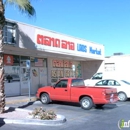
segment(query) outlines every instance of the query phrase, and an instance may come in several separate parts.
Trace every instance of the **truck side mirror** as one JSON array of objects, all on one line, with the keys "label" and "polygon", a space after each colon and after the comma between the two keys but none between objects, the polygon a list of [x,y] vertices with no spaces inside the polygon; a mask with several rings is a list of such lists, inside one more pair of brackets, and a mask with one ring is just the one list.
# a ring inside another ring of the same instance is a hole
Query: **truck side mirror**
[{"label": "truck side mirror", "polygon": [[55,85],[54,83],[52,87],[55,88],[56,83]]}]

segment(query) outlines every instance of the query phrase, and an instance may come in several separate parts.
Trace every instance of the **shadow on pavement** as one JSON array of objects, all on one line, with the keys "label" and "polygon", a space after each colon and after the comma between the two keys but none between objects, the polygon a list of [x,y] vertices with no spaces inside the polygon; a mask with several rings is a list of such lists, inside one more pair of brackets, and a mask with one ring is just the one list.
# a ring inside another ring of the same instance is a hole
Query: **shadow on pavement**
[{"label": "shadow on pavement", "polygon": [[15,108],[13,107],[9,107],[8,109],[3,112],[6,113],[15,111]]},{"label": "shadow on pavement", "polygon": [[54,101],[49,104],[57,104],[62,105],[71,106],[80,107],[80,104],[78,103],[66,102],[58,101]]},{"label": "shadow on pavement", "polygon": [[[63,106],[65,105],[68,106],[81,107],[79,103],[66,102],[58,101],[54,101],[49,104],[55,104]],[[107,104],[101,107],[96,107],[94,104],[94,108],[97,109],[101,109],[105,110],[117,108],[118,106],[115,104]]]},{"label": "shadow on pavement", "polygon": [[33,104],[35,101],[31,102],[28,102],[27,104],[17,107],[18,108],[25,108],[31,105],[33,105]]},{"label": "shadow on pavement", "polygon": [[4,118],[0,118],[0,126],[1,128],[4,124],[5,126]]},{"label": "shadow on pavement", "polygon": [[106,110],[114,109],[118,107],[116,104],[107,104],[101,107],[95,107],[95,109],[99,109]]}]

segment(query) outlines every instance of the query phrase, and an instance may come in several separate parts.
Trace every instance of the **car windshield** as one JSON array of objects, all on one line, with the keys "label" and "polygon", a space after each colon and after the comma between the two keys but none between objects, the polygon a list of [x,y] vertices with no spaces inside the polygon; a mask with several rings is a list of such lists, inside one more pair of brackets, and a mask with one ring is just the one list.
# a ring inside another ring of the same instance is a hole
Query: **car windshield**
[{"label": "car windshield", "polygon": [[130,83],[128,81],[122,80],[121,81],[123,82],[129,85],[130,85]]},{"label": "car windshield", "polygon": [[102,79],[102,75],[104,74],[101,73],[97,73],[91,78],[94,79]]}]

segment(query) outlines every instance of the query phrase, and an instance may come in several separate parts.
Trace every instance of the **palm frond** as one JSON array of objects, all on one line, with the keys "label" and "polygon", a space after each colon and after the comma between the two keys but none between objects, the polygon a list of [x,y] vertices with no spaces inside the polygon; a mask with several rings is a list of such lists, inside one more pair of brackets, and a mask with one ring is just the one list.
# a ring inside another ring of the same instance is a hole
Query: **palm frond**
[{"label": "palm frond", "polygon": [[36,14],[35,10],[31,4],[30,0],[6,0],[5,3],[6,4],[15,5],[21,12],[27,14],[30,18],[30,16],[34,16]]}]

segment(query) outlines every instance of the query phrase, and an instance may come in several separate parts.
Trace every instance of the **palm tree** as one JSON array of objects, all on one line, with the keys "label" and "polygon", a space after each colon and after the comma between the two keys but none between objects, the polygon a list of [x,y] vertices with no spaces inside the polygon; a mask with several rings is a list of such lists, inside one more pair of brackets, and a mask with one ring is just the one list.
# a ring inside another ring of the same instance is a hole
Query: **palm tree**
[{"label": "palm tree", "polygon": [[4,71],[3,56],[3,29],[5,21],[4,10],[5,12],[5,6],[6,4],[15,5],[19,10],[20,11],[23,13],[27,14],[30,17],[35,15],[35,10],[32,5],[31,6],[30,0],[0,0],[0,113],[4,113],[4,108],[6,103],[5,102],[4,86]]}]

